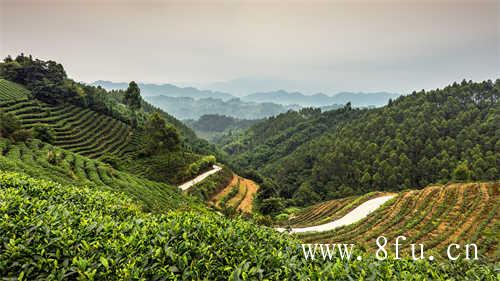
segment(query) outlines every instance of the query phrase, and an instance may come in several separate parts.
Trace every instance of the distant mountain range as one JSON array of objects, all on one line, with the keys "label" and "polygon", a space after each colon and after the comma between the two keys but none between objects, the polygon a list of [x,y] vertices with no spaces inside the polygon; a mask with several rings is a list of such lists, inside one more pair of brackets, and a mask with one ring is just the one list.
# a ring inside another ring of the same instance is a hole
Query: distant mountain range
[{"label": "distant mountain range", "polygon": [[[232,95],[227,93],[215,91],[207,90],[200,90],[196,88],[190,87],[180,87],[170,84],[158,84],[142,83],[138,83],[139,88],[140,86],[142,96],[158,96],[160,95],[172,97],[187,97],[195,99],[210,98],[214,98],[218,99],[227,100],[234,98],[236,98]],[[90,84],[96,86],[100,86],[108,90],[126,89],[128,87],[128,83],[122,82],[115,82],[99,80]]]},{"label": "distant mountain range", "polygon": [[[311,95],[307,95],[299,92],[290,92],[283,90],[278,91],[260,92],[240,97],[239,102],[268,103],[272,103],[289,108],[291,104],[294,107],[311,107],[334,108],[349,102],[355,107],[376,107],[386,105],[389,99],[393,99],[399,96],[399,94],[386,92],[376,92],[370,93],[356,92],[343,92],[333,95],[328,95],[321,93]],[[177,98],[186,97],[196,100],[209,98],[216,99],[226,102],[237,97],[229,93],[207,90],[202,90],[192,87],[180,87],[170,84],[160,84],[162,85],[143,83],[138,83],[142,94],[145,97],[159,96]],[[92,85],[98,85],[108,90],[119,89],[126,89],[129,83],[119,83],[101,80],[92,83]],[[167,108],[163,107],[167,111],[175,105],[179,105],[179,100],[170,100],[174,103]],[[224,112],[205,112],[201,115],[214,113],[225,114]],[[262,115],[251,119],[266,117]],[[163,99],[163,106],[168,99]],[[186,119],[181,117],[174,114],[177,118]],[[188,100],[183,100],[184,105]],[[209,104],[213,104],[212,100]],[[173,110],[178,110],[174,107]]]},{"label": "distant mountain range", "polygon": [[256,93],[242,97],[242,100],[246,101],[263,102],[269,102],[281,104],[296,104],[305,107],[321,107],[329,105],[337,105],[344,104],[348,102],[357,107],[380,106],[386,105],[389,99],[393,99],[399,96],[399,94],[385,92],[363,93],[343,92],[330,96],[320,93],[312,95],[305,95],[299,92],[289,92],[282,90],[277,91]]}]

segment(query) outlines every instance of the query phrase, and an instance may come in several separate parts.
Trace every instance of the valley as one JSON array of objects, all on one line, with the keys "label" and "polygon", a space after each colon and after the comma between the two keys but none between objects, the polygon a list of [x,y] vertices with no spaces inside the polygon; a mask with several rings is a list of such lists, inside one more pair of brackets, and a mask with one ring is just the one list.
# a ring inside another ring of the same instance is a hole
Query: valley
[{"label": "valley", "polygon": [[199,0],[189,1],[0,0],[0,281],[432,281],[500,281],[500,0],[391,1],[270,1]]},{"label": "valley", "polygon": [[[133,80],[125,90],[107,90],[73,81],[56,64],[21,55],[0,64],[0,182],[0,215],[7,219],[0,221],[0,275],[10,278],[43,279],[96,279],[101,280],[146,279],[223,279],[238,278],[280,280],[306,279],[315,274],[319,279],[342,278],[364,278],[367,269],[374,274],[397,275],[396,267],[418,278],[444,277],[464,271],[486,280],[493,280],[493,263],[498,262],[499,194],[496,124],[500,81],[464,82],[431,92],[421,92],[401,97],[380,108],[354,108],[349,104],[327,111],[316,108],[294,110],[257,120],[241,120],[220,115],[207,115],[198,121],[186,122],[192,127],[218,131],[219,135],[210,142],[199,138],[192,129],[168,113],[142,99],[139,86]],[[462,262],[454,268],[442,267],[431,261],[414,262],[408,259],[399,260],[391,257],[382,263],[374,258],[374,242],[380,235],[393,242],[400,235],[407,237],[406,243],[421,243],[437,258],[444,257],[447,245],[477,243],[480,263]],[[363,258],[353,263],[336,258],[328,267],[302,259],[300,244],[305,243],[352,243],[360,246],[356,254]]]}]

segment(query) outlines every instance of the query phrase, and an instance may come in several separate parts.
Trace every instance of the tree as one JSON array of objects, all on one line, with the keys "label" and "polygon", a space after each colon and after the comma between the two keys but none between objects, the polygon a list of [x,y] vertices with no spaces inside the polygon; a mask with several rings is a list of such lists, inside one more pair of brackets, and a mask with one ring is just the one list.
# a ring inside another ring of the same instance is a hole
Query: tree
[{"label": "tree", "polygon": [[0,137],[7,138],[11,137],[15,132],[21,129],[21,123],[13,114],[9,113],[5,113],[0,111]]},{"label": "tree", "polygon": [[5,113],[0,110],[0,138],[7,138],[15,142],[23,142],[33,137],[32,136],[31,131],[26,129],[22,129],[20,121],[16,117],[16,116],[10,113]]},{"label": "tree", "polygon": [[468,162],[466,160],[462,162],[454,169],[453,174],[453,179],[459,181],[465,181],[469,180],[471,176],[471,172],[468,166]]},{"label": "tree", "polygon": [[141,102],[140,89],[137,84],[133,81],[131,81],[126,91],[125,92],[124,98],[124,102],[130,109],[134,111],[138,110],[141,106]]},{"label": "tree", "polygon": [[368,171],[366,171],[362,177],[361,179],[361,183],[363,186],[364,187],[370,187],[371,177]]},{"label": "tree", "polygon": [[262,201],[259,206],[259,210],[264,214],[270,214],[272,215],[277,213],[282,210],[285,206],[283,199],[279,197],[273,197],[262,200]]},{"label": "tree", "polygon": [[145,151],[147,155],[157,154],[161,153],[165,151],[171,151],[179,149],[180,140],[180,136],[175,127],[167,123],[161,116],[158,112],[154,112],[156,113],[151,114],[145,126],[146,131],[147,133],[145,143]]},{"label": "tree", "polygon": [[312,188],[309,183],[305,182],[298,189],[295,193],[293,197],[295,198],[297,204],[301,205],[305,205],[309,203],[313,203],[319,201],[320,197],[317,193],[312,190]]}]

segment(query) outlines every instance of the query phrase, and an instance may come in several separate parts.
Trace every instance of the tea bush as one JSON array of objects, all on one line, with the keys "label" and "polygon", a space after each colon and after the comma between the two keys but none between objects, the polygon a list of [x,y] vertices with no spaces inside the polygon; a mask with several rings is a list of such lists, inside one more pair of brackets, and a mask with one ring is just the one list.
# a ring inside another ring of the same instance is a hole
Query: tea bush
[{"label": "tea bush", "polygon": [[495,274],[491,268],[478,264],[461,262],[453,263],[438,263],[399,261],[376,261],[368,256],[362,261],[342,261],[338,259],[323,263],[305,261],[301,255],[298,241],[276,231],[241,220],[231,220],[216,214],[172,211],[165,214],[144,213],[139,205],[121,193],[105,191],[93,188],[58,184],[50,181],[38,180],[16,173],[0,172],[0,270],[0,276],[6,279],[29,280],[233,280],[311,280],[326,279],[349,280],[363,279],[370,280],[400,280],[407,279],[424,280],[466,279],[495,280]]}]

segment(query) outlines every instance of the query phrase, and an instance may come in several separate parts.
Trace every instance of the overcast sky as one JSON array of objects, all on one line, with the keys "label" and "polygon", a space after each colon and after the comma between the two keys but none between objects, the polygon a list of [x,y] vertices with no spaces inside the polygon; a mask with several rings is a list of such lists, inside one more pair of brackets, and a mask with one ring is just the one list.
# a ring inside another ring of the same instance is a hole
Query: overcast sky
[{"label": "overcast sky", "polygon": [[500,78],[500,1],[404,1],[294,2],[215,2],[209,1],[184,3],[167,1],[20,1],[0,0],[0,55],[5,56],[23,52],[44,59],[51,59],[63,63],[69,76],[76,80],[90,82],[96,80],[162,82],[238,91],[287,89],[313,93],[321,91],[329,94],[341,91],[390,91],[405,93],[415,89],[429,89],[444,86],[455,80],[468,79],[479,80]]}]

